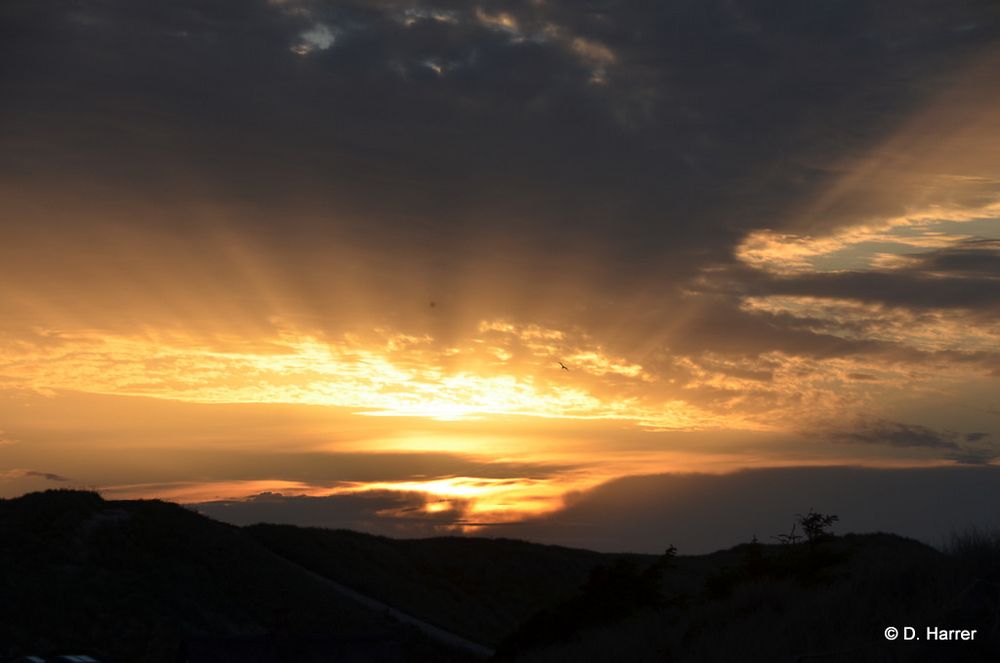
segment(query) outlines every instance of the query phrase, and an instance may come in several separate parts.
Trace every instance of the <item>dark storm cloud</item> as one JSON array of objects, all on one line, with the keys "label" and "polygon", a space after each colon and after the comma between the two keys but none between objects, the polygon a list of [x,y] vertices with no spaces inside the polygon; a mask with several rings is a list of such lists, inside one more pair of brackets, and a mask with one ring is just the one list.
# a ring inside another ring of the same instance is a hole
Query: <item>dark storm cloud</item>
[{"label": "dark storm cloud", "polygon": [[[900,210],[910,199],[886,201],[868,190],[829,202],[819,215],[801,214],[935,98],[942,87],[999,42],[1000,7],[988,1],[869,2],[592,2],[313,2],[302,0],[70,0],[42,3],[18,0],[0,6],[0,82],[6,94],[0,117],[0,194],[10,192],[11,240],[0,243],[0,259],[35,277],[39,298],[61,312],[84,302],[65,283],[87,288],[107,326],[135,327],[117,294],[147,303],[149,287],[135,273],[167,274],[166,284],[149,278],[183,313],[211,282],[220,302],[270,325],[272,311],[215,256],[242,239],[265,255],[246,270],[279,292],[282,312],[335,334],[341,321],[388,317],[399,329],[426,323],[442,346],[461,334],[451,315],[462,306],[465,325],[496,318],[526,319],[560,329],[581,326],[623,356],[669,354],[671,359],[708,353],[754,357],[768,352],[823,359],[877,357],[883,361],[975,361],[997,375],[1000,356],[924,353],[869,333],[865,324],[843,321],[836,330],[824,321],[741,309],[743,296],[783,294],[860,300],[914,308],[971,308],[985,318],[998,309],[995,245],[967,243],[952,250],[926,253],[892,272],[844,272],[779,278],[734,264],[733,251],[750,231],[810,225],[825,229]],[[123,278],[79,279],[73,268],[60,276],[56,253],[24,251],[21,232],[69,238],[72,254],[115,259]],[[106,218],[133,229],[155,227],[179,246],[133,259],[128,249],[106,250],[93,228]],[[352,309],[329,286],[363,281],[373,304]],[[774,367],[727,367],[723,373],[766,383]],[[206,207],[228,223],[217,247],[198,234],[217,221]],[[638,294],[643,300],[634,315],[621,303]],[[409,314],[403,299],[419,301],[421,317]],[[987,184],[976,184],[976,202],[987,200]],[[601,334],[626,319],[629,332]],[[427,314],[428,299],[442,304]]]},{"label": "dark storm cloud", "polygon": [[[621,269],[620,288],[630,273],[685,273],[707,261],[724,260],[746,229],[778,223],[786,206],[816,192],[835,175],[827,165],[846,153],[866,149],[925,98],[935,80],[996,36],[998,10],[989,2],[926,2],[918,13],[905,1],[874,6],[859,0],[828,4],[703,2],[643,3],[502,2],[479,7],[465,3],[183,1],[68,0],[63,2],[6,2],[3,8],[3,172],[14,178],[42,174],[93,199],[114,195],[117,184],[156,200],[227,198],[264,206],[282,204],[285,241],[293,241],[293,219],[321,207],[358,220],[361,241],[376,227],[404,239],[478,236],[523,234],[529,246],[544,247],[572,238],[602,244]],[[304,230],[312,238],[330,223],[312,218]],[[267,234],[275,221],[258,221],[253,232]]]},{"label": "dark storm cloud", "polygon": [[787,531],[796,514],[810,510],[839,515],[837,533],[888,531],[940,544],[949,533],[974,524],[988,527],[999,523],[994,506],[1000,499],[1000,467],[977,467],[914,469],[870,469],[839,467],[813,468],[800,467],[746,471],[723,475],[662,475],[622,478],[581,495],[563,510],[544,518],[486,529],[484,535],[521,537],[536,541],[611,551],[661,552],[672,543],[683,553],[704,553],[749,541],[755,534],[762,542]]}]

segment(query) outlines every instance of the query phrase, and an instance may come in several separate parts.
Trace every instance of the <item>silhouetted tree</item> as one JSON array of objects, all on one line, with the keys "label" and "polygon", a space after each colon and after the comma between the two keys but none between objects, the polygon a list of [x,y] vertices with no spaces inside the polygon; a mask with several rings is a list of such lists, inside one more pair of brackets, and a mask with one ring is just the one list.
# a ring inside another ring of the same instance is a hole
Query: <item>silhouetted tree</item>
[{"label": "silhouetted tree", "polygon": [[816,512],[811,507],[807,514],[797,514],[798,522],[801,526],[809,543],[814,544],[822,540],[831,536],[831,534],[828,530],[835,522],[839,521],[839,517],[835,515],[824,514]]}]

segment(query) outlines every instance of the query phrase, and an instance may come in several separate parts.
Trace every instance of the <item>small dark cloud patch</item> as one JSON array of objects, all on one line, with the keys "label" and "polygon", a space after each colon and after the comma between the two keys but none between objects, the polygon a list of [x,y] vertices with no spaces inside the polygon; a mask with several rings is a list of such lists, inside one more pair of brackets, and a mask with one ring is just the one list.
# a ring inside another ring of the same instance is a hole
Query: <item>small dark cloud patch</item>
[{"label": "small dark cloud patch", "polygon": [[866,444],[882,444],[897,447],[920,447],[944,449],[958,449],[957,434],[950,431],[939,431],[920,425],[908,424],[880,419],[871,422],[867,422],[855,429],[835,431],[828,434],[833,441]]},{"label": "small dark cloud patch", "polygon": [[948,430],[938,430],[924,426],[879,419],[859,423],[855,428],[826,432],[824,436],[836,442],[857,444],[882,445],[903,448],[922,448],[942,451],[942,460],[950,460],[961,464],[978,465],[989,464],[1000,455],[1000,451],[988,441],[992,434],[985,432],[971,432],[963,434]]},{"label": "small dark cloud patch", "polygon": [[983,448],[981,449],[964,449],[947,454],[946,458],[962,465],[989,465],[1000,456],[1000,450]]},{"label": "small dark cloud patch", "polygon": [[791,295],[853,300],[907,308],[916,310],[937,309],[971,309],[983,314],[1000,314],[1000,281],[990,275],[976,272],[948,276],[935,274],[918,269],[901,269],[889,271],[849,271],[811,274],[786,278],[778,278],[765,275],[748,276],[740,281],[740,288],[749,294],[762,295]]},{"label": "small dark cloud patch", "polygon": [[40,478],[48,481],[59,482],[67,482],[71,479],[55,473],[24,469],[15,468],[15,469],[0,471],[0,479]]},{"label": "small dark cloud patch", "polygon": [[30,470],[30,471],[25,472],[25,476],[37,477],[56,482],[65,482],[70,481],[70,479],[61,475],[53,473]]},{"label": "small dark cloud patch", "polygon": [[958,277],[1000,278],[1000,240],[985,239],[965,240],[951,248],[928,252],[911,257],[913,263],[907,268],[911,271],[919,271]]},{"label": "small dark cloud patch", "polygon": [[977,465],[984,465],[991,464],[1000,457],[1000,445],[991,440],[992,434],[988,432],[977,431],[964,434],[964,443],[961,450],[949,454],[948,458],[962,464]]}]

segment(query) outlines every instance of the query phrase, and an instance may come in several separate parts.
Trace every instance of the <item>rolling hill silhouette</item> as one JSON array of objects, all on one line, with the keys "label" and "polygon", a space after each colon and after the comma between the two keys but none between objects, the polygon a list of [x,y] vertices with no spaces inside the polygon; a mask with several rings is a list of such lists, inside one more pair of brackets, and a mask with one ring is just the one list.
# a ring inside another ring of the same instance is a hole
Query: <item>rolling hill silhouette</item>
[{"label": "rolling hill silhouette", "polygon": [[[947,553],[889,534],[822,536],[808,542],[768,545],[755,542],[702,556],[605,554],[503,539],[445,538],[398,540],[346,531],[273,525],[238,527],[220,523],[175,504],[157,501],[106,501],[94,492],[63,490],[0,501],[0,661],[28,654],[86,653],[118,663],[159,662],[470,661],[492,654],[502,661],[983,661],[1000,659],[1000,538],[975,531],[956,537]],[[978,630],[971,641],[928,641],[923,637],[926,627]],[[883,634],[888,626],[916,628],[921,641],[888,641]]]},{"label": "rolling hill silhouette", "polygon": [[418,632],[342,596],[300,567],[271,553],[236,527],[216,522],[175,504],[156,501],[105,501],[95,493],[76,491],[47,491],[0,502],[0,625],[0,654],[92,652],[126,663],[132,661],[154,663],[179,661],[188,640],[201,649],[213,649],[207,640],[230,639],[233,643],[257,640],[257,650],[266,639],[308,639],[322,635],[355,646],[359,640],[395,643],[405,655],[387,660],[466,660],[467,656],[436,645]]},{"label": "rolling hill silhouette", "polygon": [[450,537],[402,540],[350,531],[263,524],[243,528],[248,534],[272,551],[307,568],[479,642],[495,645],[534,613],[573,596],[596,566],[622,559],[651,562],[653,555],[614,555],[507,539],[482,539]]}]

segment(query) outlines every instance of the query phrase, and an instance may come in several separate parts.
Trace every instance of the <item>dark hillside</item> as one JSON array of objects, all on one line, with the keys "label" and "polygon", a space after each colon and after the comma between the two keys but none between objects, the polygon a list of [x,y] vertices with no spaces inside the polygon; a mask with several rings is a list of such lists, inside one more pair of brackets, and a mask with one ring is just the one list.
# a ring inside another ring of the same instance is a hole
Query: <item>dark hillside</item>
[{"label": "dark hillside", "polygon": [[[782,661],[855,663],[1000,661],[1000,539],[985,538],[955,546],[949,555],[912,540],[884,533],[831,538],[818,544],[775,545],[745,544],[731,550],[696,558],[680,558],[663,573],[660,601],[633,602],[614,613],[606,610],[590,621],[596,606],[608,606],[608,592],[589,590],[531,619],[498,647],[504,659],[539,663],[576,660],[616,663],[680,661],[698,663],[734,660],[767,663]],[[928,642],[926,627],[978,630],[971,641]],[[886,640],[885,628],[912,626],[920,641]]]},{"label": "dark hillside", "polygon": [[510,540],[449,537],[401,540],[349,531],[276,525],[255,525],[243,529],[269,549],[307,568],[472,639],[494,645],[532,614],[570,597],[584,584],[594,567],[621,557],[648,564],[655,558],[643,555],[610,555],[589,551]]},{"label": "dark hillside", "polygon": [[218,523],[174,504],[155,501],[104,501],[95,493],[76,491],[47,491],[0,502],[0,657],[34,653],[89,652],[109,656],[124,663],[175,663],[182,642],[188,638],[291,637],[312,635],[351,637],[374,636],[408,643],[412,660],[439,660],[450,655],[422,641],[422,637],[337,594],[297,566],[273,555],[235,527]]},{"label": "dark hillside", "polygon": [[[24,654],[92,653],[124,663],[327,661],[441,662],[470,660],[468,656],[432,643],[415,628],[393,620],[371,598],[479,643],[496,646],[499,659],[544,663],[564,661],[625,662],[810,661],[865,663],[1000,661],[1000,535],[976,531],[956,537],[946,553],[892,534],[834,536],[821,532],[804,541],[770,545],[753,542],[703,556],[610,555],[504,539],[460,538],[397,540],[353,532],[271,525],[240,528],[213,521],[178,505],[156,501],[105,501],[90,491],[49,491],[0,502],[0,659]],[[887,641],[883,632],[889,627],[977,629],[977,638],[967,642]],[[358,591],[368,608],[343,594],[330,580]]]}]

